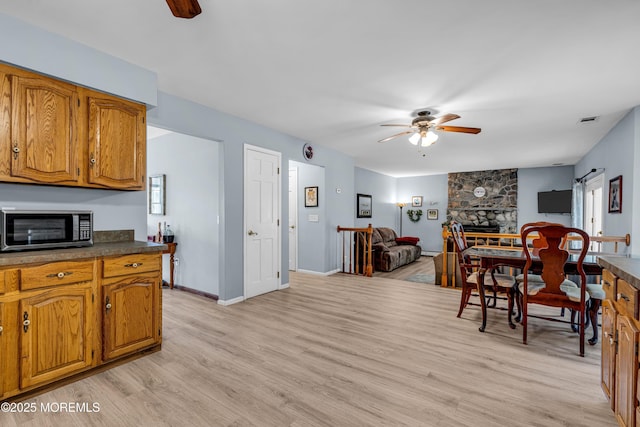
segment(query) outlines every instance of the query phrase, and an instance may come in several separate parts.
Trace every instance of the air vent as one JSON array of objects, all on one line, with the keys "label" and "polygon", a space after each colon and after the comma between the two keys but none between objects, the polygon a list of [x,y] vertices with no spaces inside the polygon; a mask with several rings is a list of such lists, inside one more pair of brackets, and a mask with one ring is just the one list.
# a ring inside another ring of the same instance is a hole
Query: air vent
[{"label": "air vent", "polygon": [[579,123],[584,123],[597,121],[599,117],[597,116],[593,116],[589,117],[584,117],[579,120]]}]

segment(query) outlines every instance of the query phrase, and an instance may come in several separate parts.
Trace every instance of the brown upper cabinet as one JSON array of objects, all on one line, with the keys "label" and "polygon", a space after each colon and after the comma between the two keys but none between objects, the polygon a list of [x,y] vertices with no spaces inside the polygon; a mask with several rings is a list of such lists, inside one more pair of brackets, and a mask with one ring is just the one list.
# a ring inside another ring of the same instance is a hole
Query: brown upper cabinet
[{"label": "brown upper cabinet", "polygon": [[0,64],[0,181],[126,190],[144,190],[146,169],[146,109],[145,105],[6,65]]}]

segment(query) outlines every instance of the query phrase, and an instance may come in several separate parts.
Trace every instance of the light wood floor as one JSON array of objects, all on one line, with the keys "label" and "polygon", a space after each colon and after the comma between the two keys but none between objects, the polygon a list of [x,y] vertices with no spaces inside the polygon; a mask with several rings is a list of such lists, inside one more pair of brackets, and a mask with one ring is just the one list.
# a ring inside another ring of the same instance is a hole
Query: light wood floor
[{"label": "light wood floor", "polygon": [[39,396],[25,402],[99,402],[100,412],[88,414],[0,414],[0,426],[353,426],[374,425],[447,426],[611,426],[617,425],[599,386],[599,345],[587,348],[586,358],[579,358],[577,338],[566,325],[535,319],[530,320],[529,346],[521,344],[521,329],[509,330],[503,311],[491,311],[486,333],[479,333],[479,308],[466,309],[461,319],[455,318],[460,291],[384,278],[364,278],[339,274],[327,277],[292,273],[291,287],[224,308],[202,297],[176,290],[164,290],[164,341],[162,351]]}]

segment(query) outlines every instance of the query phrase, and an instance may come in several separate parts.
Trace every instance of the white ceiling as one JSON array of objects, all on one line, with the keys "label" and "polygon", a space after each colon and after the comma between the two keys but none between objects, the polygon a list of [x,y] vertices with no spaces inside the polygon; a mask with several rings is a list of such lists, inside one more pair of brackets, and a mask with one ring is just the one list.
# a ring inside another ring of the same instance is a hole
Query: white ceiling
[{"label": "white ceiling", "polygon": [[[640,104],[640,0],[446,0],[270,0],[199,0],[203,13],[191,20],[174,18],[164,0],[9,0],[0,2],[0,11],[156,72],[160,90],[256,122],[313,143],[329,147],[354,157],[357,166],[395,176],[406,176],[476,170],[575,164],[633,107]],[[462,117],[446,124],[483,128],[479,135],[443,133],[423,158],[404,136],[381,145],[377,141],[402,129],[379,126],[384,123],[409,123],[419,109],[429,109],[436,114],[455,113]],[[596,122],[579,124],[580,117],[599,116]]]}]

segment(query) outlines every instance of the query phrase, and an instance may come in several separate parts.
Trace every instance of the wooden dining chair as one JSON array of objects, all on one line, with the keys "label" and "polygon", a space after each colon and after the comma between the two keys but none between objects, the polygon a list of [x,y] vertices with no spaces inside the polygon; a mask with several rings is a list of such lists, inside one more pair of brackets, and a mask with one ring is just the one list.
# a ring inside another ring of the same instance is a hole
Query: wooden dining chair
[{"label": "wooden dining chair", "polygon": [[[589,237],[587,233],[579,229],[555,224],[551,225],[544,224],[527,227],[521,234],[522,241],[526,242],[529,234],[536,233],[546,240],[546,246],[539,248],[523,245],[523,249],[526,259],[524,270],[525,273],[531,269],[533,262],[533,256],[539,258],[542,263],[542,268],[540,276],[542,282],[534,281],[528,274],[524,274],[523,281],[519,286],[519,290],[522,296],[522,309],[523,343],[527,345],[527,332],[528,310],[529,304],[537,304],[574,310],[578,315],[578,329],[580,338],[580,356],[584,356],[585,318],[589,296],[587,292],[586,279],[583,264],[589,245]],[[576,266],[579,283],[572,282],[567,279],[564,272],[564,267],[570,255],[564,244],[569,234],[576,234],[582,242]]]},{"label": "wooden dining chair", "polygon": [[[484,281],[482,289],[479,284],[480,278],[479,269],[481,265],[477,262],[473,262],[465,252],[468,248],[468,244],[464,234],[464,228],[462,224],[453,221],[450,227],[460,269],[462,282],[462,288],[460,305],[457,317],[461,317],[463,310],[468,304],[473,291],[478,291],[480,298],[484,295],[485,291],[490,291],[492,296],[485,299],[484,303],[490,307],[495,307],[498,299],[498,294],[505,294],[508,302],[508,320],[509,326],[513,329],[516,327],[512,320],[512,316],[514,304],[516,288],[513,276],[497,273],[495,269],[501,266],[497,265],[488,272],[484,277]],[[493,304],[490,305],[487,300],[493,298]],[[484,323],[479,330],[484,333]]]},{"label": "wooden dining chair", "polygon": [[[542,221],[527,223],[521,226],[520,231],[521,236],[525,230],[531,227],[540,226],[553,226],[551,225],[561,226],[564,224]],[[546,238],[542,235],[536,234],[531,241],[531,247],[538,250],[547,246]],[[518,291],[516,294],[516,301],[518,312],[516,317],[516,321],[521,321],[522,305],[522,294]],[[527,272],[529,282],[544,283],[540,275]],[[524,280],[525,271],[515,276],[515,279],[519,286]],[[563,282],[563,286],[578,286],[574,283],[567,280]],[[565,248],[567,240],[566,238],[561,241],[560,247]],[[561,315],[564,316],[564,308],[562,308]],[[522,241],[523,245],[527,244],[526,241]],[[573,326],[573,318],[572,320],[572,328]]]}]

